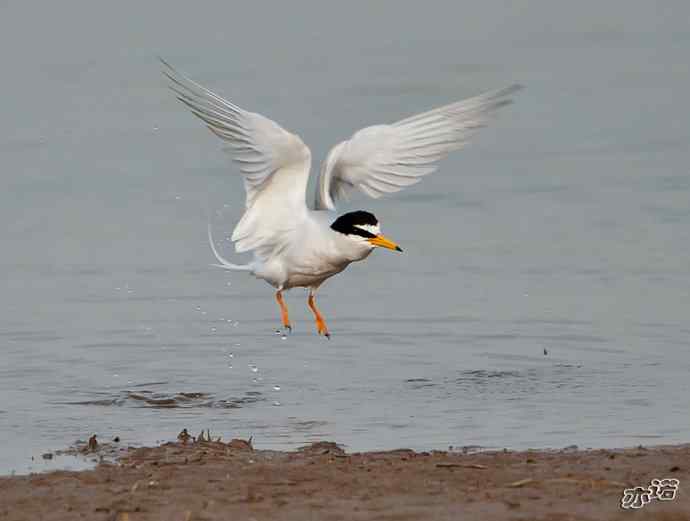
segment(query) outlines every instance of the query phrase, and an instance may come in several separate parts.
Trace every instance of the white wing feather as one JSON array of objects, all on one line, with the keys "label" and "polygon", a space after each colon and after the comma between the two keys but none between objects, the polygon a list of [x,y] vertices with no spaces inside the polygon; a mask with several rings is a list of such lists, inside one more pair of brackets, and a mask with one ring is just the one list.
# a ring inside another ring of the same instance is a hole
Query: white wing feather
[{"label": "white wing feather", "polygon": [[269,256],[274,250],[282,247],[294,230],[293,224],[300,215],[307,211],[305,198],[311,160],[310,151],[298,136],[287,131],[273,121],[259,114],[244,110],[178,72],[166,62],[161,59],[166,68],[164,72],[171,82],[170,88],[177,94],[179,100],[204,122],[213,133],[228,143],[227,150],[239,167],[243,175],[246,194],[246,211],[231,236],[238,252],[253,250],[261,257]]},{"label": "white wing feather", "polygon": [[488,118],[495,110],[511,102],[509,96],[521,87],[514,85],[503,89],[490,92],[409,117],[393,124],[372,126],[359,130],[348,140],[342,142],[332,148],[322,166],[316,198],[316,208],[335,210],[335,202],[357,189],[374,199],[384,194],[397,192],[420,181],[422,177],[436,170],[439,161],[449,153],[464,146],[475,131],[485,125]]}]

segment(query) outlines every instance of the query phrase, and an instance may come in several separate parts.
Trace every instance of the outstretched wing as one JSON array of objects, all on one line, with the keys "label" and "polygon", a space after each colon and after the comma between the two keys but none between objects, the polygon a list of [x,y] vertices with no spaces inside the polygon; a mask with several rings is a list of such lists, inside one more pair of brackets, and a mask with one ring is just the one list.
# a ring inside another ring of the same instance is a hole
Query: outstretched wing
[{"label": "outstretched wing", "polygon": [[177,95],[179,100],[204,122],[213,133],[228,143],[227,150],[238,165],[243,176],[246,193],[246,211],[231,235],[238,252],[257,250],[260,256],[269,255],[272,250],[280,247],[294,229],[293,223],[307,210],[305,198],[311,160],[310,151],[298,136],[287,131],[273,121],[259,114],[244,110],[183,75],[162,59],[165,68],[164,73],[171,82],[170,87]]},{"label": "outstretched wing", "polygon": [[407,118],[393,124],[372,126],[359,130],[348,140],[342,142],[332,148],[322,166],[316,198],[316,208],[335,210],[335,202],[357,189],[374,199],[384,194],[397,192],[420,181],[422,177],[436,170],[439,161],[452,151],[462,148],[474,132],[485,125],[490,115],[500,107],[510,103],[510,96],[521,88],[518,84],[503,89],[486,93]]}]

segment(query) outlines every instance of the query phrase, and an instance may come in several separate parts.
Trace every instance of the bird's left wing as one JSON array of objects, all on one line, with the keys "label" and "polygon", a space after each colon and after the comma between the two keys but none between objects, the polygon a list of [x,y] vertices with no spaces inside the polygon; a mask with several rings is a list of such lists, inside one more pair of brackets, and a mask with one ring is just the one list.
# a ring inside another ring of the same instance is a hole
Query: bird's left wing
[{"label": "bird's left wing", "polygon": [[348,140],[342,142],[332,148],[322,165],[316,197],[316,208],[335,210],[335,202],[356,188],[372,198],[377,198],[384,194],[397,192],[420,181],[423,176],[436,170],[439,161],[452,151],[463,147],[476,129],[483,127],[492,113],[502,106],[510,103],[510,96],[519,89],[518,84],[506,88],[490,92],[412,116],[392,124],[371,126],[358,131]]},{"label": "bird's left wing", "polygon": [[239,253],[254,250],[261,258],[270,255],[273,250],[281,247],[294,229],[294,224],[302,212],[308,211],[305,198],[311,160],[310,151],[298,136],[287,131],[270,119],[259,114],[242,109],[180,73],[161,58],[165,68],[164,73],[171,82],[170,87],[177,95],[179,100],[207,125],[210,130],[228,144],[227,150],[238,165],[243,177],[246,193],[246,210],[242,218],[233,231],[232,238]]}]

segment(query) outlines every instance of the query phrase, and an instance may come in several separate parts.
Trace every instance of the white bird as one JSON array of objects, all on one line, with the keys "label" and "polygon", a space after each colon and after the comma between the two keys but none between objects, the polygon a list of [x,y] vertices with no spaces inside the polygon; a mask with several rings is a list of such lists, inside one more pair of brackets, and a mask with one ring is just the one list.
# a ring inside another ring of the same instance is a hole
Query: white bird
[{"label": "white bird", "polygon": [[248,272],[276,288],[275,297],[280,307],[283,328],[292,330],[283,292],[294,287],[309,288],[308,305],[314,315],[318,333],[330,337],[324,318],[315,305],[315,293],[324,281],[345,269],[350,263],[363,260],[377,247],[402,251],[398,245],[381,234],[378,219],[370,212],[358,211],[337,215],[335,202],[356,189],[373,198],[399,191],[418,182],[437,169],[439,161],[452,151],[460,149],[477,129],[484,126],[489,116],[499,108],[511,102],[509,97],[521,87],[515,85],[443,106],[393,123],[366,127],[332,148],[322,165],[313,210],[306,205],[306,192],[311,163],[311,152],[299,137],[262,115],[244,110],[183,75],[161,59],[172,89],[180,100],[218,136],[229,145],[227,149],[242,173],[246,194],[246,209],[231,236],[237,252],[253,252],[253,261],[243,265],[233,264],[222,257],[214,246],[209,224],[208,235],[211,248],[221,268]]}]

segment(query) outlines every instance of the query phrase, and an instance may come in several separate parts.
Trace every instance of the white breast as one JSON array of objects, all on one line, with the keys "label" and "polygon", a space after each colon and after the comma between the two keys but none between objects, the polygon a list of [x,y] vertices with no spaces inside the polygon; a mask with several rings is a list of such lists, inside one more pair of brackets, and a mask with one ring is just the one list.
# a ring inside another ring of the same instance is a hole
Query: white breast
[{"label": "white breast", "polygon": [[331,229],[330,225],[337,216],[332,212],[324,211],[309,211],[296,228],[297,232],[294,237],[284,249],[264,261],[255,271],[256,276],[265,280],[275,287],[287,289],[294,287],[309,287],[316,288],[328,278],[344,270],[350,263],[366,258],[372,250],[364,245],[362,245]]}]

